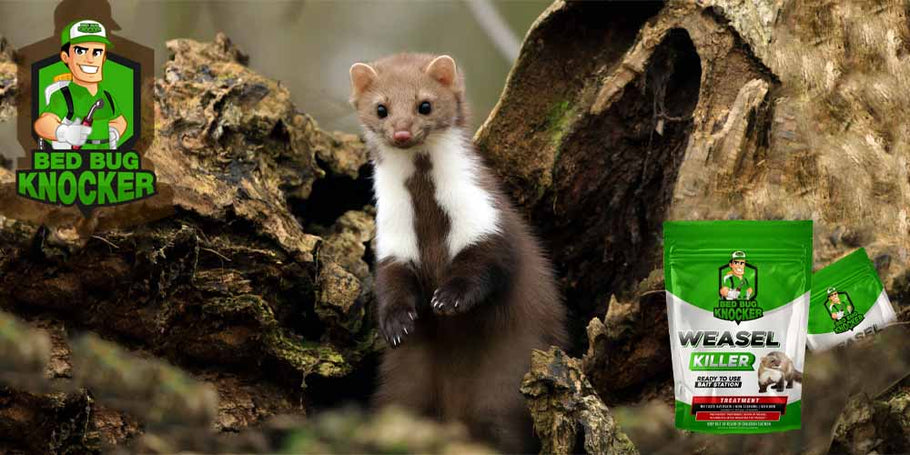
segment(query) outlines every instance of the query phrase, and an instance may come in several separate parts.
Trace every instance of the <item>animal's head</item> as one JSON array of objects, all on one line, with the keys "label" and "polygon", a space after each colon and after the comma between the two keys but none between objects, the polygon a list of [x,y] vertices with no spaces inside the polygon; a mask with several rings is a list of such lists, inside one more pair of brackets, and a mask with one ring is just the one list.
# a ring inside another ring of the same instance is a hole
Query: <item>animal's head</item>
[{"label": "animal's head", "polygon": [[761,359],[761,365],[767,368],[779,368],[783,364],[787,357],[784,353],[777,351],[768,354]]},{"label": "animal's head", "polygon": [[371,64],[355,63],[350,69],[352,92],[350,100],[369,139],[391,147],[406,149],[420,145],[434,133],[465,124],[464,83],[453,59],[447,55],[437,56],[426,54],[397,54],[379,60]]}]

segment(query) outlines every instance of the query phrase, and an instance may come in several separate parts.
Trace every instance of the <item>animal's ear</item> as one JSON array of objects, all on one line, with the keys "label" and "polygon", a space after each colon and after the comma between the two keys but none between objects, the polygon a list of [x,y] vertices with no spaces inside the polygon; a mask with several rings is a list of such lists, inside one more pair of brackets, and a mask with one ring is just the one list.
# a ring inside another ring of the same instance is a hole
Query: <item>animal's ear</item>
[{"label": "animal's ear", "polygon": [[425,71],[428,75],[447,87],[453,87],[457,79],[457,71],[455,62],[453,58],[447,55],[443,55],[436,58],[430,62]]},{"label": "animal's ear", "polygon": [[362,63],[356,63],[350,67],[350,73],[352,89],[352,96],[358,96],[368,89],[370,85],[374,82],[378,75],[374,68],[369,65]]}]

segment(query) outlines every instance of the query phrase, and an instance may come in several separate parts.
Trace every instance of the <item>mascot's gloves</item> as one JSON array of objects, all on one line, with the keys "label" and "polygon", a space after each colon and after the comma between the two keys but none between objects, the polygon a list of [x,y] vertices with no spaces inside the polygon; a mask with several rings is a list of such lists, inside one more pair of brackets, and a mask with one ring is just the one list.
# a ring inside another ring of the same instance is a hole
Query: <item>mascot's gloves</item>
[{"label": "mascot's gloves", "polygon": [[120,137],[120,134],[117,129],[113,127],[109,127],[109,144],[111,150],[116,150],[117,148]]},{"label": "mascot's gloves", "polygon": [[88,135],[92,132],[92,127],[81,125],[81,118],[76,118],[71,121],[64,119],[55,131],[56,138],[58,142],[64,142],[74,146],[83,146],[87,140]]}]

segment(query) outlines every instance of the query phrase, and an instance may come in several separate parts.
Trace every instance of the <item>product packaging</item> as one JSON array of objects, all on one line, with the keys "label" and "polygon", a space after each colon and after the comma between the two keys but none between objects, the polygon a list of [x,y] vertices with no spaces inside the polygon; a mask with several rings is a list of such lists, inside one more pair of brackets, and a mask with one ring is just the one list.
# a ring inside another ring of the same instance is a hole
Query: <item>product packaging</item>
[{"label": "product packaging", "polygon": [[760,433],[799,429],[801,424],[801,393],[809,306],[812,257],[812,221],[692,221],[664,223],[664,267],[676,404],[676,426],[681,429],[711,433]]},{"label": "product packaging", "polygon": [[822,350],[870,336],[879,331],[897,318],[873,263],[868,257],[864,249],[859,249],[819,271],[813,275],[807,343],[811,350]]}]

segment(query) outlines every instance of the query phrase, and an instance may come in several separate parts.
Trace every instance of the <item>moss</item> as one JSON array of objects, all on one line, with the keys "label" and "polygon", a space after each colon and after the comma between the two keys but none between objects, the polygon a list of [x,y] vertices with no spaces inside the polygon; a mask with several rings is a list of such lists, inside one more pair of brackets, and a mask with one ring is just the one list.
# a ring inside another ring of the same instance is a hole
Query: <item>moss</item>
[{"label": "moss", "polygon": [[537,199],[542,198],[551,184],[555,179],[556,172],[562,149],[561,145],[565,136],[570,129],[573,112],[569,100],[563,100],[552,105],[547,116],[546,130],[550,138],[550,142],[553,148],[552,160],[550,162],[549,174],[538,181],[542,182],[537,188]]},{"label": "moss", "polygon": [[203,306],[204,311],[221,315],[228,313],[245,313],[254,317],[260,325],[259,332],[264,345],[263,349],[278,359],[287,363],[305,376],[315,373],[325,377],[340,377],[349,373],[353,368],[343,354],[328,344],[309,342],[288,332],[278,323],[272,310],[266,302],[259,295],[243,295],[235,297],[213,300]]},{"label": "moss", "polygon": [[297,370],[304,374],[304,380],[307,375],[314,373],[327,377],[339,377],[348,374],[352,368],[343,355],[327,344],[323,344],[316,346],[308,346],[295,337],[289,335],[279,328],[266,329],[263,338],[269,351],[278,358],[287,362]]},{"label": "moss", "polygon": [[554,104],[550,109],[547,118],[547,130],[550,134],[552,144],[557,147],[558,154],[558,147],[569,128],[572,111],[568,99]]}]

